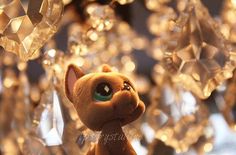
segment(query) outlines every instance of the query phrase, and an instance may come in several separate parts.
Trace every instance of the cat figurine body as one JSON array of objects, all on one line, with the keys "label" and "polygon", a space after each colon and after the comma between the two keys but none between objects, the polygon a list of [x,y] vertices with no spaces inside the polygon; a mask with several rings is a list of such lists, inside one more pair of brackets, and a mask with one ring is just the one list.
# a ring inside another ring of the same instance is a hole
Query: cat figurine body
[{"label": "cat figurine body", "polygon": [[88,128],[94,131],[101,131],[101,133],[98,142],[94,147],[89,150],[88,155],[135,155],[136,153],[129,142],[127,138],[122,130],[122,126],[132,122],[138,118],[144,111],[145,107],[144,103],[140,100],[136,89],[130,79],[124,75],[120,73],[112,72],[111,67],[105,64],[102,68],[102,72],[84,74],[81,69],[73,65],[69,65],[66,73],[65,82],[65,91],[68,98],[74,105],[81,120]]}]

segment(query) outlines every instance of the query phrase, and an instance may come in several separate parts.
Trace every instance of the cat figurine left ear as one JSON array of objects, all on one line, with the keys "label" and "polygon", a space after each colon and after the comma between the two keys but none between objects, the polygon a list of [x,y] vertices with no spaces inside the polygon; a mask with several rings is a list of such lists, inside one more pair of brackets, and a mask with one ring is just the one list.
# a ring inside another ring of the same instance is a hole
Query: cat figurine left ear
[{"label": "cat figurine left ear", "polygon": [[84,74],[80,68],[76,67],[76,66],[71,64],[68,68],[67,72],[66,73],[65,84],[66,82],[65,91],[67,96],[69,100],[73,103],[73,90],[75,82],[81,77],[85,75]]},{"label": "cat figurine left ear", "polygon": [[[144,111],[145,107],[144,103],[140,100],[136,89],[134,85],[130,79],[126,76],[120,73],[112,72],[111,67],[107,65],[103,65],[102,72],[84,74],[81,69],[80,69],[74,65],[69,65],[66,73],[65,82],[65,88],[66,94],[68,98],[74,105],[82,122],[90,129],[94,131],[102,131],[98,143],[89,152],[89,154],[98,155],[132,155],[136,154],[134,150],[130,144],[122,130],[122,126],[132,122],[138,118]],[[108,137],[110,137],[108,141]]]}]

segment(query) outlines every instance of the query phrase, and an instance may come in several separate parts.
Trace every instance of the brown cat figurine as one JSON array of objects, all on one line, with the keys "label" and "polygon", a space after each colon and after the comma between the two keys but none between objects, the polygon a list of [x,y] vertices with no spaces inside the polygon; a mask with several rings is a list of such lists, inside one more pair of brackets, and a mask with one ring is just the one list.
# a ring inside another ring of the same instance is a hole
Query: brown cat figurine
[{"label": "brown cat figurine", "polygon": [[73,65],[69,65],[68,68],[65,79],[65,88],[66,94],[68,98],[74,105],[82,122],[90,129],[94,131],[101,131],[101,133],[97,144],[86,154],[93,155],[135,155],[136,153],[127,139],[121,127],[135,120],[143,113],[145,109],[145,105],[139,98],[137,91],[132,83],[129,78],[120,73],[112,72],[110,67],[108,65],[104,65],[101,72],[96,73],[84,74],[81,69]]}]

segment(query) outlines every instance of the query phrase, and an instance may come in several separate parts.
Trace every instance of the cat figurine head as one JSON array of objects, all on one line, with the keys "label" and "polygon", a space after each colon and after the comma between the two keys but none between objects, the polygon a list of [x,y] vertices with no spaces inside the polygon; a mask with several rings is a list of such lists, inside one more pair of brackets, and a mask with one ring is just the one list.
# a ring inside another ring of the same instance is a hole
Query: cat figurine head
[{"label": "cat figurine head", "polygon": [[145,105],[140,99],[138,95],[137,91],[134,85],[130,79],[126,76],[120,73],[112,72],[111,68],[107,65],[103,65],[102,72],[98,72],[94,73],[84,74],[81,69],[73,65],[69,65],[66,73],[65,82],[65,91],[68,98],[74,105],[82,122],[90,129],[96,131],[102,131],[103,125],[111,121],[116,120],[120,121],[121,127],[135,120],[143,113],[145,109]]}]

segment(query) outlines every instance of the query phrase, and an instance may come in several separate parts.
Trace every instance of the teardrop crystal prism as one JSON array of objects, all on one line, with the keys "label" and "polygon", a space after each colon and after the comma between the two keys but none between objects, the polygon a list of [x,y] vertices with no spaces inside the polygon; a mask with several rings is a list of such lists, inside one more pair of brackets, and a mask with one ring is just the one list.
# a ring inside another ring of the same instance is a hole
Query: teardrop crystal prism
[{"label": "teardrop crystal prism", "polygon": [[42,96],[39,107],[36,111],[36,117],[34,121],[35,122],[39,121],[38,122],[37,133],[39,137],[43,139],[47,146],[51,146],[60,145],[62,144],[62,139],[64,128],[63,112],[61,106],[61,100],[59,95],[57,91],[53,86],[46,91],[44,93]]}]

